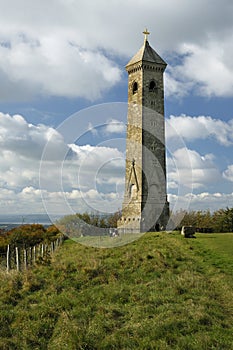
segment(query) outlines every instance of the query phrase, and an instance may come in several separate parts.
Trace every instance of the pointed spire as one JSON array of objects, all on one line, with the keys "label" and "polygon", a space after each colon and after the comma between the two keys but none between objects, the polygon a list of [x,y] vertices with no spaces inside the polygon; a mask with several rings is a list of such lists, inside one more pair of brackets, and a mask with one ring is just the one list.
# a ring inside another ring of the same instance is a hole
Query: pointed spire
[{"label": "pointed spire", "polygon": [[144,36],[145,34],[143,46],[140,49],[133,57],[128,63],[126,66],[126,70],[127,68],[127,67],[139,62],[143,61],[152,62],[150,63],[160,64],[165,66],[167,65],[166,63],[157,53],[149,44],[148,39],[147,41],[148,36],[150,33],[147,28],[143,31]]}]

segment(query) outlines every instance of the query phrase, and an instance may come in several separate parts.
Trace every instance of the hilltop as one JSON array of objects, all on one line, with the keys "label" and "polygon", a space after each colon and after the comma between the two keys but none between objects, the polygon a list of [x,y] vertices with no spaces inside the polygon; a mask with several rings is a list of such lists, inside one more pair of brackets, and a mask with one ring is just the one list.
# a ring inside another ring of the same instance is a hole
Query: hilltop
[{"label": "hilltop", "polygon": [[232,275],[233,267],[231,250],[233,239],[233,234],[197,235],[197,239],[185,239],[177,233],[147,233],[138,240],[122,247],[107,249],[92,248],[67,240],[54,256],[52,262],[41,262],[34,269],[21,274],[1,272],[0,301],[1,306],[0,349],[47,349],[51,350],[78,349],[178,349],[202,349],[233,349],[232,333],[233,329],[233,280]]}]

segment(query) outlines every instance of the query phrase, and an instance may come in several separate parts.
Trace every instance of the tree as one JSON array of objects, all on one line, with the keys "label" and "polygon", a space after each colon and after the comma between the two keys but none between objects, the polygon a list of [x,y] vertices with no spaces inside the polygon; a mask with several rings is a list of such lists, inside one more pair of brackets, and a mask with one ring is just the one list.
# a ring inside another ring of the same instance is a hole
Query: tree
[{"label": "tree", "polygon": [[108,217],[108,221],[107,223],[108,227],[111,227],[116,228],[117,226],[117,222],[121,217],[121,211],[118,211],[112,214],[112,215]]},{"label": "tree", "polygon": [[233,232],[233,208],[229,208],[227,207],[225,211],[225,225],[227,232]]},{"label": "tree", "polygon": [[44,239],[49,242],[51,242],[57,239],[60,234],[61,236],[61,234],[59,230],[55,225],[53,225],[49,226],[46,230],[46,231],[44,235]]},{"label": "tree", "polygon": [[43,241],[45,236],[46,230],[43,225],[37,224],[28,224],[26,225],[22,225],[15,228],[9,231],[10,237],[10,244],[12,244],[16,246],[27,247],[33,246]]}]

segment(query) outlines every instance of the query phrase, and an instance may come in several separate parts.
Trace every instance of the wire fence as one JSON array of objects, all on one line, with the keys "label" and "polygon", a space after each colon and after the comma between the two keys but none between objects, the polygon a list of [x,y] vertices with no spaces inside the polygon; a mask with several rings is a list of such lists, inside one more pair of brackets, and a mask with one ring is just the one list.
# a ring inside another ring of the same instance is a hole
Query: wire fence
[{"label": "wire fence", "polygon": [[65,237],[61,236],[55,240],[48,243],[41,243],[36,245],[32,247],[22,247],[10,245],[6,246],[6,249],[0,252],[0,266],[1,270],[6,270],[7,273],[11,270],[15,270],[19,271],[26,270],[40,260],[44,260],[52,255],[63,242],[64,238]]}]

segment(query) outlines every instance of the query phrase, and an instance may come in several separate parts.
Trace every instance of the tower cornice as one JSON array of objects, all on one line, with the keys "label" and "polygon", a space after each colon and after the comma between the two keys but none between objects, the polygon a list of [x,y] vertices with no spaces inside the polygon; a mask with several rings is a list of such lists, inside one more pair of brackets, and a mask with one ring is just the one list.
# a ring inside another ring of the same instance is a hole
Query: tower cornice
[{"label": "tower cornice", "polygon": [[147,61],[142,61],[140,62],[139,62],[129,65],[126,66],[126,69],[128,73],[129,74],[142,70],[147,70],[159,72],[164,72],[166,68],[166,65],[162,64],[155,64],[151,62]]}]

